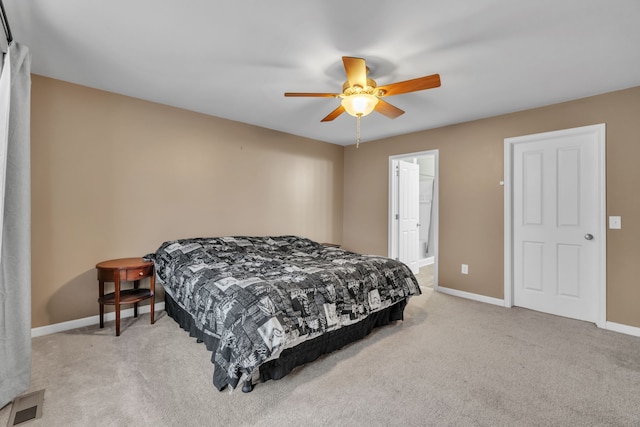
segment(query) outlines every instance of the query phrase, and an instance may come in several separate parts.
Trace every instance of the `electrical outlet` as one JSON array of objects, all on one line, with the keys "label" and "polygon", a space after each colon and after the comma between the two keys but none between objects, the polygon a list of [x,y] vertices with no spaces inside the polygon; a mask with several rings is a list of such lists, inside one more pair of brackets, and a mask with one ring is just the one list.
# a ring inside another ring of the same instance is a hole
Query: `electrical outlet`
[{"label": "electrical outlet", "polygon": [[469,274],[468,271],[468,265],[466,264],[462,264],[461,267],[461,273],[467,275],[465,274]]},{"label": "electrical outlet", "polygon": [[621,229],[621,217],[619,216],[609,216],[609,229]]}]

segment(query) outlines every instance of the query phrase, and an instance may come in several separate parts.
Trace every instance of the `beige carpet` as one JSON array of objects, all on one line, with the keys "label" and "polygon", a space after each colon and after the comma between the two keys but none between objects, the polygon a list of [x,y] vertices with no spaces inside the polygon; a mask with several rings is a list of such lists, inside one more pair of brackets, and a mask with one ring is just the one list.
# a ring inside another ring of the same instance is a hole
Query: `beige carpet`
[{"label": "beige carpet", "polygon": [[422,288],[427,288],[434,289],[434,266],[435,265],[431,264],[420,268],[418,275],[416,273],[416,277]]},{"label": "beige carpet", "polygon": [[[112,321],[103,329],[90,327],[33,339],[33,370],[31,390],[46,389],[42,419],[23,424],[31,426],[300,426],[304,425],[347,426],[640,426],[640,339],[596,328],[590,324],[517,308],[507,309],[429,291],[410,300],[404,321],[377,330],[368,337],[298,369],[284,379],[259,384],[251,394],[219,392],[212,387],[212,366],[209,352],[180,329],[165,313],[157,313],[158,321],[152,327],[146,314],[137,319],[124,319],[121,337],[114,337]],[[10,405],[0,410],[0,427],[6,426],[10,410]]]}]

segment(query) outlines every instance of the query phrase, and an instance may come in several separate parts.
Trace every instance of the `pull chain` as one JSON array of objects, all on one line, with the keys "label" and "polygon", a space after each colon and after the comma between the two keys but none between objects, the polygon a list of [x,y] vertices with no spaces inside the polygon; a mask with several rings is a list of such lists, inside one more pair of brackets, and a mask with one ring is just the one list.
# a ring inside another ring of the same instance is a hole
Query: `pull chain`
[{"label": "pull chain", "polygon": [[356,146],[358,149],[361,138],[360,133],[360,122],[362,115],[363,114],[358,114],[357,117],[357,131],[356,136],[357,142]]}]

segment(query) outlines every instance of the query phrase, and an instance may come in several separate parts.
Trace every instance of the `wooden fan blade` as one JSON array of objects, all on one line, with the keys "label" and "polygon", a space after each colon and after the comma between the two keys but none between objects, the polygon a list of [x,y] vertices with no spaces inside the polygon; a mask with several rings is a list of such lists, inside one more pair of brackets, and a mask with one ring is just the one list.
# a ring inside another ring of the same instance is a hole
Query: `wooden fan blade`
[{"label": "wooden fan blade", "polygon": [[286,97],[330,97],[334,98],[339,96],[339,94],[325,93],[295,93],[288,92],[284,93],[285,98]]},{"label": "wooden fan blade", "polygon": [[405,81],[390,84],[378,87],[378,96],[389,96],[434,88],[439,87],[441,83],[439,74],[432,74],[434,75],[427,76]]},{"label": "wooden fan blade", "polygon": [[405,113],[400,109],[381,99],[380,98],[374,109],[379,113],[384,115],[389,118],[393,119]]},{"label": "wooden fan blade", "polygon": [[357,85],[361,87],[361,88],[365,88],[367,84],[366,75],[367,75],[366,64],[365,60],[361,58],[349,57],[343,57],[342,58],[348,82],[351,87]]},{"label": "wooden fan blade", "polygon": [[328,115],[320,121],[323,122],[332,121],[345,111],[344,106],[340,105]]}]

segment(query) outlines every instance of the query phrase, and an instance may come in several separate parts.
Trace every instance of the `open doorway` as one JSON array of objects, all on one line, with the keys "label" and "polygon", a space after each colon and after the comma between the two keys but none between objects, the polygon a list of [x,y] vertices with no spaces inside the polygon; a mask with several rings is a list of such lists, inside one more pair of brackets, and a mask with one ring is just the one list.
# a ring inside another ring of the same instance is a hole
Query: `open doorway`
[{"label": "open doorway", "polygon": [[[438,217],[438,150],[431,150],[422,152],[391,156],[389,160],[389,257],[400,260],[411,267],[423,287],[437,288]],[[417,168],[417,178],[410,172]],[[412,188],[417,185],[417,191]]]}]

